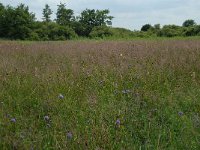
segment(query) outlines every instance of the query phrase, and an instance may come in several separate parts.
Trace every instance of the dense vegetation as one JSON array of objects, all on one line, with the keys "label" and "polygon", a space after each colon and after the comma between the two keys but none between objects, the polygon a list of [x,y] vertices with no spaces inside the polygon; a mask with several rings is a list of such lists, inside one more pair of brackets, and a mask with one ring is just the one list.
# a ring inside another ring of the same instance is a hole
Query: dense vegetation
[{"label": "dense vegetation", "polygon": [[200,40],[163,40],[155,41],[142,40],[121,42],[123,41],[95,41],[43,42],[16,42],[0,41],[0,149],[32,149],[36,150],[45,149],[71,149],[108,150],[112,149],[117,150],[147,149],[192,150],[200,150],[200,144]]},{"label": "dense vegetation", "polygon": [[160,37],[191,36],[200,36],[200,25],[197,25],[194,20],[189,19],[184,22],[182,26],[172,25],[166,25],[162,27],[158,24],[153,26],[149,24],[144,25],[141,29],[141,31],[131,31],[126,29],[120,28],[115,28],[111,27],[112,23],[112,19],[115,17],[109,15],[109,10],[99,10],[89,9],[83,10],[79,16],[75,16],[73,10],[67,8],[65,4],[59,3],[56,14],[56,19],[51,20],[51,16],[53,12],[48,4],[46,4],[42,12],[43,16],[42,21],[36,20],[34,13],[30,12],[28,7],[21,3],[18,7],[6,6],[0,3],[0,38],[10,39],[33,40],[59,40],[74,39],[82,37],[91,38],[103,38],[107,37],[114,38],[124,38],[147,37]]}]

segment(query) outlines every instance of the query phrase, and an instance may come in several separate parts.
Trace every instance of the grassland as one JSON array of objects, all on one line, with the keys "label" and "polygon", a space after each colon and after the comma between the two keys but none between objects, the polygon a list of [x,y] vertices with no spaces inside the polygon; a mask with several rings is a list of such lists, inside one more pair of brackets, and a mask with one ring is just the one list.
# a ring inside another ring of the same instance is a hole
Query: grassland
[{"label": "grassland", "polygon": [[182,149],[200,149],[200,41],[197,39],[179,40],[148,40],[126,41],[78,41],[56,42],[22,42],[0,41],[0,149],[87,149],[101,150],[108,149]]}]

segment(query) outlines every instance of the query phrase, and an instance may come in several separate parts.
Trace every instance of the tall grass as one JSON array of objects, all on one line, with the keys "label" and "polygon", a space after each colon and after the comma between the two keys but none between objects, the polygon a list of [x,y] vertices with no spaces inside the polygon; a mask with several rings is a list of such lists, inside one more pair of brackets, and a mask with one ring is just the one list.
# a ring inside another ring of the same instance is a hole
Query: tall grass
[{"label": "tall grass", "polygon": [[94,149],[98,150],[103,149],[200,149],[200,54],[200,40],[159,40],[149,41],[145,40],[108,42],[104,41],[60,42],[14,42],[4,41],[0,42],[0,149]]}]

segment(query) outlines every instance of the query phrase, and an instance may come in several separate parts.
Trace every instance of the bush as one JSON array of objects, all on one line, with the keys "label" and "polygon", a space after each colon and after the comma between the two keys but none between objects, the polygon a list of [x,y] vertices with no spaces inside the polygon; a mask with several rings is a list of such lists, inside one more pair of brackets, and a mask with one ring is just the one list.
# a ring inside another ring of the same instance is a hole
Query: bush
[{"label": "bush", "polygon": [[111,28],[111,29],[113,33],[113,37],[122,38],[128,38],[133,36],[134,34],[134,32],[128,29],[122,28]]},{"label": "bush", "polygon": [[110,36],[114,35],[113,34],[112,30],[108,27],[106,26],[96,26],[98,27],[94,27],[89,35],[90,37],[95,38],[97,37],[102,38]]},{"label": "bush", "polygon": [[32,27],[34,20],[35,22],[35,17],[33,13],[29,12],[29,7],[22,4],[20,4],[20,5],[15,8],[14,8],[10,6],[5,7],[5,8],[1,6],[0,17],[0,31],[1,37],[13,39],[20,39],[22,40],[27,39],[32,31]]},{"label": "bush", "polygon": [[50,35],[52,40],[61,40],[70,39],[77,38],[77,35],[73,29],[69,27],[63,26],[58,26],[54,28],[51,30],[51,31]]},{"label": "bush", "polygon": [[72,28],[65,26],[57,25],[59,24],[55,23],[51,22],[52,23],[44,23],[37,29],[35,31],[39,36],[40,40],[66,40],[70,39],[77,38],[77,34],[75,32]]},{"label": "bush", "polygon": [[145,32],[152,28],[153,27],[149,24],[146,24],[142,26],[141,31],[144,31]]},{"label": "bush", "polygon": [[192,26],[185,28],[184,29],[183,35],[186,36],[196,36],[200,34],[200,25],[195,25],[197,26]]},{"label": "bush", "polygon": [[183,34],[183,28],[179,26],[173,25],[165,25],[158,34],[160,36],[169,37],[182,36]]},{"label": "bush", "polygon": [[35,32],[31,32],[28,38],[26,39],[28,40],[35,41],[39,41],[40,39],[39,35]]}]

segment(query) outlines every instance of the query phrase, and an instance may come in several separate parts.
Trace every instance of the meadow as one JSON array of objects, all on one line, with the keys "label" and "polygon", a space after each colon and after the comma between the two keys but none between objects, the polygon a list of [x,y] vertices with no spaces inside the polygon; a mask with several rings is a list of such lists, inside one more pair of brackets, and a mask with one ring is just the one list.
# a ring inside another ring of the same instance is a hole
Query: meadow
[{"label": "meadow", "polygon": [[117,149],[121,150],[148,149],[181,149],[196,150],[200,149],[200,40],[196,39],[174,39],[170,40],[164,39],[162,40],[98,41],[74,41],[52,42],[31,42],[9,41],[0,41],[0,149],[29,149],[33,150],[46,149],[92,149],[96,150]]}]

